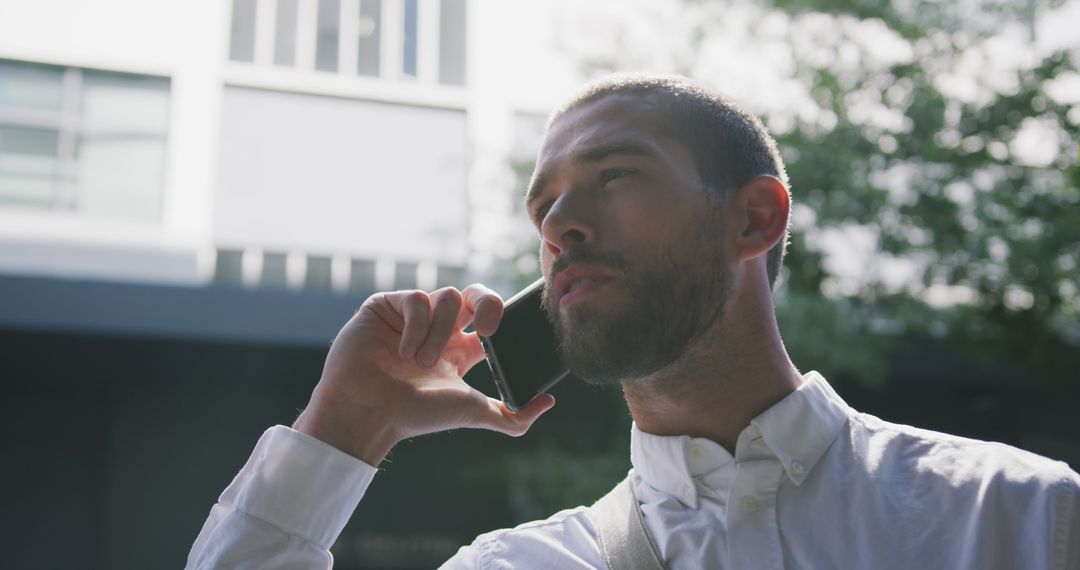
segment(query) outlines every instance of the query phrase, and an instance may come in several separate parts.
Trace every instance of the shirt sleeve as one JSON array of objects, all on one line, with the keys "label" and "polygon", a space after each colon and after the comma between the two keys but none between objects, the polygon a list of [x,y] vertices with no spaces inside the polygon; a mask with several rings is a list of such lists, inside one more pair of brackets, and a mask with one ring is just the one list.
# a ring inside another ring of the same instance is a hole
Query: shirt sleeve
[{"label": "shirt sleeve", "polygon": [[334,561],[329,549],[340,534],[376,473],[375,468],[325,443],[284,426],[274,426],[263,434],[248,461],[219,498],[190,551],[186,565],[187,569],[331,568]]},{"label": "shirt sleeve", "polygon": [[1055,562],[1053,568],[1063,570],[1080,568],[1080,476],[1071,471],[1068,476],[1058,485],[1060,495],[1054,507],[1055,523],[1053,530],[1055,540],[1054,549]]}]

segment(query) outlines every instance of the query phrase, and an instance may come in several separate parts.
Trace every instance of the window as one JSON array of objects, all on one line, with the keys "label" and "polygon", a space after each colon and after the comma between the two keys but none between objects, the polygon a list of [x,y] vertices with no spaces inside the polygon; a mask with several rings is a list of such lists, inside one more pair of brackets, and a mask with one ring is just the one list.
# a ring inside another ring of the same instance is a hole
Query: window
[{"label": "window", "polygon": [[352,259],[350,262],[350,274],[348,287],[348,291],[352,293],[370,293],[376,290],[376,273],[374,260],[358,259]]},{"label": "window", "polygon": [[304,289],[319,291],[330,291],[332,287],[332,259],[328,256],[308,255],[306,262],[304,285]]},{"label": "window", "polygon": [[463,290],[468,284],[466,281],[466,271],[465,267],[459,266],[438,265],[437,270],[437,287],[441,288],[448,286],[453,286]]},{"label": "window", "polygon": [[256,0],[233,0],[232,25],[230,43],[230,57],[233,61],[254,62]]},{"label": "window", "polygon": [[402,71],[405,76],[416,77],[417,73],[417,63],[418,25],[417,0],[404,0],[404,21],[403,64]]},{"label": "window", "polygon": [[295,58],[297,35],[298,0],[277,0],[276,22],[274,52],[274,65],[289,66],[295,65]]},{"label": "window", "polygon": [[316,70],[338,72],[338,60],[340,37],[340,28],[339,24],[340,12],[340,0],[319,0],[318,7],[316,57]]},{"label": "window", "polygon": [[236,62],[319,71],[349,76],[363,76],[460,86],[466,83],[466,0],[233,0],[229,59]]},{"label": "window", "polygon": [[441,0],[439,35],[439,82],[444,84],[462,86],[466,84],[466,0]]},{"label": "window", "polygon": [[404,290],[415,289],[418,287],[417,278],[417,271],[419,264],[415,262],[399,262],[396,263],[393,288],[396,290]]},{"label": "window", "polygon": [[[212,283],[220,286],[241,287],[275,290],[301,290],[306,292],[368,295],[380,289],[410,290],[418,288],[428,290],[446,286],[465,287],[466,268],[460,266],[438,265],[432,261],[401,261],[390,258],[379,259],[351,258],[346,255],[334,256],[295,251],[290,253],[267,251],[257,247],[243,248],[230,247],[217,249]],[[386,281],[380,284],[380,263]]]},{"label": "window", "polygon": [[140,222],[158,222],[161,218],[170,81],[164,78],[89,70],[0,59],[0,206],[73,211],[93,217]]},{"label": "window", "polygon": [[237,286],[243,284],[243,251],[236,249],[218,249],[216,255],[214,277],[214,281],[219,284]]},{"label": "window", "polygon": [[287,265],[288,257],[286,253],[276,252],[264,252],[262,259],[262,263],[260,280],[260,284],[265,287],[272,288],[286,288],[288,284],[288,278]]},{"label": "window", "polygon": [[380,72],[381,42],[380,28],[381,14],[381,0],[361,0],[360,7],[360,15],[358,29],[359,41],[358,45],[357,72],[362,75],[378,77]]}]

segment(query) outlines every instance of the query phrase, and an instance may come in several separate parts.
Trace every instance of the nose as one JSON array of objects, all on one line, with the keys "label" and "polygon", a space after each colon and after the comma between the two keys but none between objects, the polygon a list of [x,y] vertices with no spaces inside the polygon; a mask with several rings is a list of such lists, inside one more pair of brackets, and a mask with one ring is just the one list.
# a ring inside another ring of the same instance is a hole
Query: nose
[{"label": "nose", "polygon": [[553,203],[545,216],[540,229],[543,252],[556,257],[571,249],[592,243],[596,238],[592,209],[588,201],[587,192],[581,190],[567,189]]}]

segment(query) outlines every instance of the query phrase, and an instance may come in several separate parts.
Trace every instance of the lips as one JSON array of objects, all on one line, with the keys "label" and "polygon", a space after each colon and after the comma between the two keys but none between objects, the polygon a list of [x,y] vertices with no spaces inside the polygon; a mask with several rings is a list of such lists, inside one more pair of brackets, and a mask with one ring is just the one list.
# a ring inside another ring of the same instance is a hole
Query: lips
[{"label": "lips", "polygon": [[611,273],[598,267],[579,264],[572,264],[557,274],[555,278],[555,290],[557,303],[561,310],[577,299],[583,297],[613,278]]}]

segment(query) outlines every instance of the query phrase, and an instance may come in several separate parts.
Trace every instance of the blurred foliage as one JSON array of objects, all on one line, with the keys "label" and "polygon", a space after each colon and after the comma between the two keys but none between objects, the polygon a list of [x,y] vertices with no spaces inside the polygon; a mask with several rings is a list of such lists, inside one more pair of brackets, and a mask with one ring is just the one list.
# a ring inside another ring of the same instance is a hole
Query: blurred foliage
[{"label": "blurred foliage", "polygon": [[1046,9],[1060,6],[1065,0],[1027,0],[1020,2],[1013,0],[980,0],[965,2],[943,2],[935,0],[772,0],[771,5],[792,14],[811,12],[851,16],[862,20],[879,19],[904,37],[916,40],[927,36],[934,31],[957,32],[982,36],[995,34],[1011,21],[1031,21],[1034,17],[1036,8]]},{"label": "blurred foliage", "polygon": [[[957,97],[942,79],[1012,22],[1032,22],[1036,11],[1060,5],[1060,1],[1016,3],[999,0],[954,3],[920,0],[901,2],[854,0],[774,0],[767,10],[780,11],[795,27],[806,15],[831,21],[813,41],[833,56],[812,55],[791,40],[794,75],[818,110],[784,124],[765,116],[787,162],[796,208],[783,280],[777,289],[777,310],[787,347],[797,365],[822,371],[827,377],[848,376],[873,386],[886,380],[891,354],[906,340],[938,338],[969,358],[987,363],[1008,362],[1034,383],[1078,382],[1063,360],[1080,345],[1080,308],[1077,273],[1080,263],[1080,177],[1076,141],[1080,117],[1080,98],[1061,102],[1048,94],[1048,84],[1078,71],[1075,56],[1065,52],[1040,55],[1026,43],[1030,64],[993,69],[995,84],[978,83],[976,97]],[[592,502],[618,478],[607,467],[625,465],[626,444],[620,440],[604,453],[577,454],[545,443],[540,456],[507,457],[501,470],[526,482],[510,492],[523,517],[568,506]],[[691,42],[691,49],[677,49],[670,71],[690,74],[703,81],[723,79],[694,58],[726,13],[719,3],[683,0],[687,8],[699,7],[703,16],[670,33]],[[854,25],[870,22],[908,48],[912,56],[881,66],[860,57],[852,67],[850,52],[865,53],[868,45],[844,34]],[[828,258],[843,254],[845,229],[856,228],[862,237],[859,275],[842,274]],[[1034,161],[1017,156],[1018,135],[1035,127],[1038,140],[1053,147],[1052,158]],[[633,67],[614,53],[610,61],[592,56],[581,64],[589,76]],[[514,165],[520,180],[527,180],[529,165]],[[823,239],[832,231],[841,241]],[[985,65],[994,66],[993,57],[984,56]]]},{"label": "blurred foliage", "polygon": [[[813,212],[813,223],[795,227],[787,267],[786,297],[778,309],[795,362],[821,362],[831,373],[845,372],[867,381],[879,376],[892,339],[936,336],[979,360],[1008,360],[1020,366],[1032,381],[1076,381],[1074,372],[1063,368],[1063,357],[1076,346],[1078,315],[1076,267],[1080,266],[1080,182],[1075,149],[1076,120],[1069,121],[1070,106],[1047,95],[1045,86],[1056,78],[1076,71],[1076,61],[1067,52],[1052,53],[1028,68],[995,70],[1001,90],[983,85],[974,101],[951,97],[941,88],[940,74],[954,69],[966,52],[1035,5],[991,2],[974,5],[916,1],[908,4],[841,0],[777,0],[776,7],[795,13],[809,10],[860,18],[878,18],[910,43],[916,57],[884,69],[842,69],[800,61],[796,69],[822,111],[836,118],[832,129],[802,122],[777,138],[786,158],[796,200]],[[824,229],[849,225],[869,228],[878,241],[873,256],[881,260],[905,260],[916,269],[915,279],[898,285],[869,270],[864,279],[838,284],[824,267],[825,248],[808,238]],[[1041,165],[1024,164],[1014,152],[1018,133],[1035,125],[1056,149],[1054,158]],[[903,118],[888,129],[850,111],[852,100]],[[952,298],[930,304],[932,291],[936,288]],[[829,355],[842,345],[844,363]],[[806,307],[830,302],[835,308]]]}]

